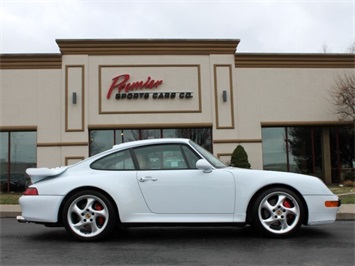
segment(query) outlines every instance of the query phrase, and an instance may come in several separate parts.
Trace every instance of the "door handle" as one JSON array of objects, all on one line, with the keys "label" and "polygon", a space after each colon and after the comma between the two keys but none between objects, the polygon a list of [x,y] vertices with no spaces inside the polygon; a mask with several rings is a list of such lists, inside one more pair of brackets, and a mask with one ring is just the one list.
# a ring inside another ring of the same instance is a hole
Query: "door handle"
[{"label": "door handle", "polygon": [[150,176],[145,176],[147,177],[142,177],[138,180],[141,182],[152,181],[156,181],[159,179],[155,178],[154,178]]}]

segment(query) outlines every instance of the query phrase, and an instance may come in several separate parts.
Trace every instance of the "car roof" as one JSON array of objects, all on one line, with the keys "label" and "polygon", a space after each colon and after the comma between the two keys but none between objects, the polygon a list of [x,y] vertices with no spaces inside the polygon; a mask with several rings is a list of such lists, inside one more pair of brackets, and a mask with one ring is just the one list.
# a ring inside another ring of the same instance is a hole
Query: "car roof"
[{"label": "car roof", "polygon": [[130,147],[142,146],[154,144],[158,144],[177,143],[187,143],[191,140],[190,139],[182,138],[156,138],[154,139],[149,139],[133,141],[123,143],[119,144],[113,146],[112,149],[122,149]]}]

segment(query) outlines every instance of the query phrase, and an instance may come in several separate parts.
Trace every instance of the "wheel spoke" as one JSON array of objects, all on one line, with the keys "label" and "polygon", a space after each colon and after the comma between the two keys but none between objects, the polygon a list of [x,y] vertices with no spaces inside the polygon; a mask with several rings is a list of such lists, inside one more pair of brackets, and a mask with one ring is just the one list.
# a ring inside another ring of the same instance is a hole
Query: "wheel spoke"
[{"label": "wheel spoke", "polygon": [[99,198],[93,195],[82,195],[75,199],[71,204],[68,209],[67,215],[67,219],[68,225],[75,234],[82,237],[93,237],[98,235],[104,230],[108,223],[109,219],[109,212],[108,208],[104,202]]},{"label": "wheel spoke", "polygon": [[265,210],[269,211],[270,214],[273,212],[274,206],[273,206],[266,200],[262,203],[261,208],[263,209],[267,209]]},{"label": "wheel spoke", "polygon": [[286,215],[289,214],[296,216],[298,215],[299,211],[296,207],[291,207],[293,208],[285,208],[286,212],[285,213]]},{"label": "wheel spoke", "polygon": [[265,195],[261,200],[259,204],[258,213],[258,218],[259,222],[266,231],[267,232],[273,234],[286,234],[294,230],[295,228],[300,226],[299,219],[300,221],[301,210],[298,201],[294,198],[292,194],[279,190],[281,191],[273,191]]},{"label": "wheel spoke", "polygon": [[88,198],[87,201],[87,205],[86,203],[85,209],[92,211],[94,210],[93,208],[93,204],[95,200],[94,198]]},{"label": "wheel spoke", "polygon": [[277,200],[276,206],[281,206],[284,201],[286,198],[286,196],[284,195],[279,195],[278,198],[278,202]]},{"label": "wheel spoke", "polygon": [[80,217],[83,211],[84,210],[80,209],[78,205],[76,203],[71,210],[71,212],[76,214]]}]

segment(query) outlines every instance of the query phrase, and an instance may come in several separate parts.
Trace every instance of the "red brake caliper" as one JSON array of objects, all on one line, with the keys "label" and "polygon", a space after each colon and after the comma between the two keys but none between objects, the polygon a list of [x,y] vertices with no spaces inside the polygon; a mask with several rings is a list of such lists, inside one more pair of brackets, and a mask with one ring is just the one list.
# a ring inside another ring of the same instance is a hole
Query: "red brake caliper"
[{"label": "red brake caliper", "polygon": [[285,201],[284,199],[283,206],[287,208],[291,208],[292,206],[290,201],[286,199]]},{"label": "red brake caliper", "polygon": [[[97,223],[100,227],[101,226],[103,225],[105,220],[104,217],[97,217]],[[95,203],[94,208],[94,209],[99,211],[102,210],[103,210],[103,206],[99,203]]]},{"label": "red brake caliper", "polygon": [[[292,208],[292,206],[291,202],[287,199],[286,198],[283,202],[283,206],[286,208]],[[293,219],[294,217],[295,216],[291,214],[287,214],[286,219],[287,217],[287,221],[289,221]]]}]

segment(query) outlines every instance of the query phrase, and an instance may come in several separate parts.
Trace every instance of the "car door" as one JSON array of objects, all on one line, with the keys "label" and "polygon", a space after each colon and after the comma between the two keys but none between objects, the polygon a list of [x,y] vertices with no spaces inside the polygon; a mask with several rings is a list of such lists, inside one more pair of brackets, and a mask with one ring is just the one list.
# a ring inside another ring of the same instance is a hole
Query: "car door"
[{"label": "car door", "polygon": [[179,144],[166,144],[164,145],[157,145],[136,149],[135,152],[140,169],[137,172],[137,179],[143,196],[149,209],[154,213],[161,214],[231,214],[231,219],[234,212],[235,196],[235,187],[233,175],[228,171],[221,169],[217,169],[205,174],[202,170],[196,169],[196,161],[200,158],[187,146]]}]

